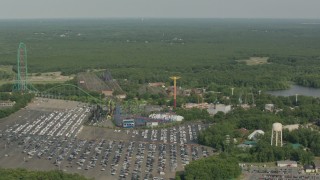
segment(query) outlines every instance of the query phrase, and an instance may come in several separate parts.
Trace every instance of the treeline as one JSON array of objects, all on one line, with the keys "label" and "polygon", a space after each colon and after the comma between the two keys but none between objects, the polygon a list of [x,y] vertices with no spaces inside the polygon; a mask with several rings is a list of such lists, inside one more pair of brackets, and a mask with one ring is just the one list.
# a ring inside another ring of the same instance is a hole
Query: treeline
[{"label": "treeline", "polygon": [[0,99],[4,101],[11,100],[9,101],[14,101],[16,102],[13,107],[3,108],[5,109],[0,109],[0,118],[2,118],[6,117],[15,112],[23,108],[33,99],[34,95],[35,94],[30,94],[12,93],[13,94],[5,93],[0,93]]},{"label": "treeline", "polygon": [[296,77],[295,82],[299,85],[303,86],[316,88],[320,88],[320,79],[319,81],[320,77],[319,74],[312,74],[310,75],[302,75],[298,77]]},{"label": "treeline", "polygon": [[[208,87],[209,84],[214,83],[221,85],[224,85],[236,87],[250,87],[270,90],[285,89],[289,87],[288,81],[292,81],[293,79],[291,72],[283,71],[287,67],[274,64],[269,64],[253,66],[238,63],[234,63],[231,61],[222,62],[218,61],[218,62],[213,61],[211,66],[207,66],[206,64],[194,66],[187,64],[183,64],[179,66],[169,67],[161,67],[129,68],[118,67],[111,69],[114,78],[119,79],[126,79],[132,83],[143,84],[151,82],[166,82],[171,83],[169,77],[172,75],[178,75],[182,77],[178,82],[178,86],[187,87]],[[161,72],[168,72],[167,74]]]},{"label": "treeline", "polygon": [[56,170],[52,171],[31,171],[24,169],[6,169],[0,168],[0,172],[1,176],[0,179],[7,180],[54,180],[86,180],[88,179],[83,176],[78,174],[71,174],[65,173],[61,171]]}]

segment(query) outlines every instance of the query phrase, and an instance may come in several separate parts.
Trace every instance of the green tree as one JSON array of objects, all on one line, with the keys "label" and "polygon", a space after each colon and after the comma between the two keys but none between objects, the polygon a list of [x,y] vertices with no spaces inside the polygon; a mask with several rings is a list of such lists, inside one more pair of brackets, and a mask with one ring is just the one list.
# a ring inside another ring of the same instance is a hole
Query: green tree
[{"label": "green tree", "polygon": [[213,180],[218,179],[216,180],[225,179],[230,179],[238,177],[241,173],[241,169],[240,169],[238,160],[235,158],[229,156],[225,156],[213,157],[214,156],[207,158],[191,162],[190,164],[185,167],[185,176],[184,176],[186,180]]}]

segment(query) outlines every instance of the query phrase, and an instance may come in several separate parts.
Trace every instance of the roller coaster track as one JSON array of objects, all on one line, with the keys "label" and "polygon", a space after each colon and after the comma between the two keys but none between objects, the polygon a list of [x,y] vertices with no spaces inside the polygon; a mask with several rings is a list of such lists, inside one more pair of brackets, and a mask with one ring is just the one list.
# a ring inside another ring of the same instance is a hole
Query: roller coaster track
[{"label": "roller coaster track", "polygon": [[75,85],[71,84],[61,84],[50,88],[43,91],[40,91],[30,84],[29,84],[31,88],[29,88],[30,91],[37,94],[48,94],[48,92],[54,89],[56,89],[62,87],[73,87],[90,97],[94,99],[98,102],[102,103],[101,99],[99,99],[89,94],[88,92],[81,88]]},{"label": "roller coaster track", "polygon": [[28,92],[34,93],[37,94],[46,94],[51,90],[65,86],[73,87],[90,97],[97,101],[101,103],[102,102],[101,98],[99,99],[91,95],[87,92],[81,88],[75,85],[71,84],[62,84],[52,87],[41,92],[30,83],[28,83],[28,77],[27,79],[28,74],[27,57],[27,51],[26,46],[24,43],[20,42],[19,47],[17,53],[17,78],[15,82],[14,81],[13,91]]}]

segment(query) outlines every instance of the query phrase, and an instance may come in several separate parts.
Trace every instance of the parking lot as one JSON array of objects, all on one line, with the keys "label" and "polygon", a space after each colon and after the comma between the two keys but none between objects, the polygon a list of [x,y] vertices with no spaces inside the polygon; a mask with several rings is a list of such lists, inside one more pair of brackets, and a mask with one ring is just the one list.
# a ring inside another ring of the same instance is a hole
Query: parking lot
[{"label": "parking lot", "polygon": [[320,175],[318,174],[309,174],[304,172],[303,168],[299,167],[300,168],[294,167],[260,167],[253,166],[249,168],[248,167],[242,168],[242,170],[246,178],[246,179],[251,180],[270,179],[286,179],[290,180],[297,179],[312,179],[316,180],[320,179]]},{"label": "parking lot", "polygon": [[212,155],[212,148],[196,145],[199,131],[207,127],[205,124],[187,124],[173,127],[166,129],[112,129],[92,127],[86,127],[81,124],[88,118],[90,110],[89,107],[82,103],[68,102],[61,100],[54,100],[38,99],[34,103],[5,119],[1,122],[0,137],[0,163],[2,167],[23,168],[42,170],[60,169],[67,172],[83,174],[88,177],[93,177],[97,179],[168,179],[174,177],[176,171],[183,170],[184,166],[194,160]]}]

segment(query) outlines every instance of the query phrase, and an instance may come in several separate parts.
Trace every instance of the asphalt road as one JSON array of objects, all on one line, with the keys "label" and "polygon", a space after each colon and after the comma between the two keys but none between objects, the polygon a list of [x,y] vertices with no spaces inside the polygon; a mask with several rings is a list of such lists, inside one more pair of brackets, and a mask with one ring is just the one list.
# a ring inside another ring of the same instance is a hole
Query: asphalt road
[{"label": "asphalt road", "polygon": [[303,169],[299,168],[291,167],[256,167],[255,166],[248,168],[249,167],[244,167],[242,172],[245,176],[245,179],[250,180],[256,180],[267,179],[265,180],[274,179],[285,179],[289,180],[300,179],[308,179],[312,180],[312,179],[316,180],[320,179],[320,174],[309,174],[305,173]]}]

